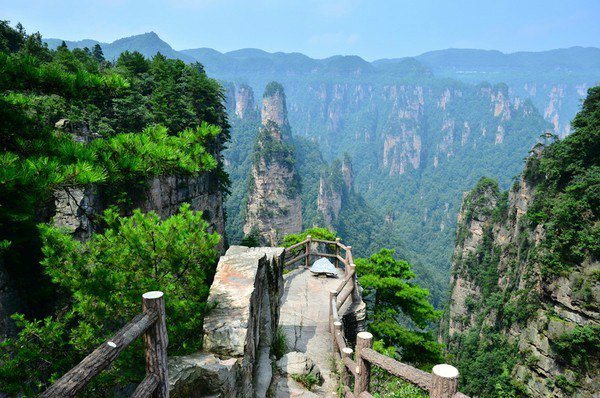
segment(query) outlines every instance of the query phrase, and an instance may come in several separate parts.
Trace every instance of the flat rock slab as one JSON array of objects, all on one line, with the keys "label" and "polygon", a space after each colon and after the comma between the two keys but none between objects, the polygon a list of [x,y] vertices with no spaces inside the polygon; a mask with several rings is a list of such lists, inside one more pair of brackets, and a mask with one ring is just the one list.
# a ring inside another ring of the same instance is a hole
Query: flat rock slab
[{"label": "flat rock slab", "polygon": [[266,289],[266,286],[261,286],[262,278],[267,278],[268,270],[264,269],[270,265],[275,257],[279,257],[283,253],[283,248],[250,248],[239,246],[232,246],[225,255],[220,258],[208,300],[209,303],[213,303],[217,306],[207,315],[204,321],[204,350],[221,355],[233,357],[244,357],[248,339],[257,337],[252,335],[253,321],[257,322],[260,316],[256,311],[260,310],[257,304],[262,298],[261,288]]},{"label": "flat rock slab", "polygon": [[290,351],[296,351],[304,353],[316,364],[324,381],[322,386],[315,387],[312,392],[308,392],[290,378],[280,381],[277,386],[276,396],[280,398],[289,397],[334,397],[337,385],[331,368],[333,355],[332,350],[332,340],[329,331],[329,292],[336,289],[344,276],[344,271],[338,268],[338,278],[316,276],[307,269],[298,269],[284,276],[284,294],[282,301],[279,324],[285,332]]}]

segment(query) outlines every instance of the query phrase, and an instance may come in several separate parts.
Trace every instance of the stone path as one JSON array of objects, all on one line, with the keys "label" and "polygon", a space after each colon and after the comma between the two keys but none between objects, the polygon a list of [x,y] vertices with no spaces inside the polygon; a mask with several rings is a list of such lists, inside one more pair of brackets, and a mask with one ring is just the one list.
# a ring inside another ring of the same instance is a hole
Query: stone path
[{"label": "stone path", "polygon": [[280,398],[291,397],[336,397],[336,382],[332,373],[332,342],[328,324],[329,316],[329,292],[337,288],[343,278],[343,270],[338,270],[339,278],[317,277],[305,269],[297,269],[284,276],[285,290],[282,302],[279,325],[284,329],[290,351],[304,352],[318,367],[324,380],[323,385],[313,389],[312,393],[307,391],[300,385],[291,379],[283,380],[278,383],[276,397]]}]

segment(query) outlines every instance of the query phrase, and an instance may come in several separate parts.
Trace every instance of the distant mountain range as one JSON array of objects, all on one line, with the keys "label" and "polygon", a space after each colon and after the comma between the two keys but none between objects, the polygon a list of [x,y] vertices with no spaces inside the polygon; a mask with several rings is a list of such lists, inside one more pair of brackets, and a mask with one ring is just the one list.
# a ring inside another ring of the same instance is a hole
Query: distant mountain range
[{"label": "distant mountain range", "polygon": [[[450,78],[474,84],[486,81],[492,83],[506,83],[509,87],[510,94],[522,98],[530,98],[543,114],[554,126],[555,133],[564,136],[570,132],[570,121],[579,108],[580,101],[589,87],[600,82],[600,48],[590,47],[575,47],[538,52],[519,52],[508,54],[493,50],[461,49],[450,49],[427,52],[419,56],[377,60],[371,63],[358,56],[334,56],[323,59],[314,59],[300,53],[271,53],[258,49],[242,49],[223,53],[210,48],[200,48],[177,51],[153,32],[118,39],[110,44],[88,39],[79,41],[65,41],[69,48],[91,47],[100,43],[107,59],[114,60],[124,51],[138,51],[150,58],[159,52],[170,58],[177,58],[187,62],[201,62],[210,76],[224,81],[250,84],[258,93],[270,80],[277,80],[283,83],[287,80],[319,81],[324,78],[345,78],[351,81],[359,77],[361,82],[388,83],[432,77]],[[61,44],[62,39],[44,39],[51,49]]]},{"label": "distant mountain range", "polygon": [[[416,57],[385,59],[369,62],[357,56],[335,56],[323,59],[314,59],[299,53],[271,53],[256,49],[244,49],[223,53],[207,47],[177,51],[152,32],[118,40],[112,43],[101,43],[106,59],[113,60],[124,50],[137,50],[149,58],[159,52],[170,58],[202,63],[208,75],[221,81],[224,87],[232,128],[232,146],[224,155],[231,168],[248,169],[235,162],[242,147],[251,152],[257,128],[246,129],[242,108],[249,107],[257,113],[263,99],[255,98],[252,93],[262,93],[269,82],[278,80],[285,89],[289,122],[299,143],[308,142],[329,162],[347,152],[355,165],[355,189],[378,214],[370,220],[385,219],[388,226],[399,234],[393,247],[402,247],[408,257],[446,275],[450,267],[456,218],[462,192],[471,188],[483,174],[498,179],[503,190],[522,169],[521,162],[541,134],[553,129],[555,133],[564,136],[570,133],[570,122],[578,110],[588,88],[600,83],[600,49],[576,47],[548,51],[506,54],[496,51],[450,49],[430,52]],[[241,203],[248,185],[240,174],[232,174],[234,197]],[[97,41],[65,42],[70,47],[92,47]],[[441,298],[446,285],[431,282],[428,287],[437,286],[435,297]],[[60,45],[60,39],[47,39],[50,48]],[[355,243],[361,237],[360,230],[347,238]],[[230,220],[235,220],[236,212],[230,211]],[[310,188],[317,194],[319,186]]]},{"label": "distant mountain range", "polygon": [[[195,58],[186,55],[173,49],[169,44],[164,41],[154,32],[141,34],[123,38],[110,43],[105,43],[90,39],[86,39],[78,41],[64,41],[70,49],[87,47],[91,49],[95,44],[100,44],[103,50],[106,59],[111,60],[116,60],[121,53],[125,51],[138,51],[147,57],[152,57],[158,52],[169,58],[176,59],[180,59],[186,62],[196,62]],[[49,38],[43,40],[48,44],[49,48],[54,49],[62,43],[62,39]]]},{"label": "distant mountain range", "polygon": [[[107,59],[114,60],[124,51],[138,51],[148,57],[153,57],[158,51],[170,58],[177,58],[187,62],[201,62],[209,69],[219,69],[223,68],[236,69],[233,64],[252,62],[256,66],[278,69],[282,68],[310,72],[325,66],[354,71],[370,71],[374,68],[385,69],[391,65],[404,64],[410,57],[377,60],[370,63],[358,56],[334,56],[324,59],[314,59],[300,53],[267,52],[259,49],[248,48],[223,53],[211,48],[186,49],[179,51],[174,49],[154,32],[150,32],[120,39],[108,44],[91,39],[76,41],[65,41],[69,48],[92,47],[96,44],[100,44]],[[600,70],[600,48],[592,47],[572,47],[538,52],[518,52],[507,54],[494,50],[462,49],[449,49],[426,52],[414,58],[437,74],[452,74],[475,75],[508,70],[534,71],[572,73],[595,73],[597,77]],[[56,48],[64,40],[50,38],[44,40],[50,48]]]}]

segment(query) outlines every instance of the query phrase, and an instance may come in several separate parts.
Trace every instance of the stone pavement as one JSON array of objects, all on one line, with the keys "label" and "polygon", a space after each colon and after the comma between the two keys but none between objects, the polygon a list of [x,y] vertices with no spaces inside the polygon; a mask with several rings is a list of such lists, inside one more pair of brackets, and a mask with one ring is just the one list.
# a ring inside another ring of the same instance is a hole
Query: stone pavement
[{"label": "stone pavement", "polygon": [[[323,386],[315,387],[311,393],[290,378],[281,380],[277,386],[276,398],[295,397],[336,397],[336,381],[331,369],[333,356],[331,336],[329,332],[329,292],[336,289],[344,278],[344,270],[338,270],[339,278],[314,276],[310,271],[301,268],[284,275],[284,295],[282,299],[279,325],[284,329],[287,339],[289,350],[306,353],[309,358],[317,365],[324,380]],[[343,307],[339,314],[343,314]]]}]

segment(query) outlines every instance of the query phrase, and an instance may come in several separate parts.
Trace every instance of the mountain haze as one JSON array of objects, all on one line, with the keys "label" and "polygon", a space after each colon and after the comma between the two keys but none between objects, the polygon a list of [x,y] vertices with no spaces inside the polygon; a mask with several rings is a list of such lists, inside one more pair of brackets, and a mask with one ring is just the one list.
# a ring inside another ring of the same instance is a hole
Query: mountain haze
[{"label": "mountain haze", "polygon": [[[368,62],[357,56],[335,56],[323,59],[314,59],[299,53],[271,53],[256,49],[243,49],[224,53],[208,48],[189,49],[177,52],[152,32],[119,40],[103,46],[107,59],[115,58],[119,50],[139,50],[148,56],[158,51],[169,57],[201,62],[209,75],[220,80],[225,88],[235,150],[225,153],[228,170],[232,175],[233,195],[238,206],[247,199],[244,170],[251,153],[256,128],[237,127],[251,122],[236,112],[249,105],[239,104],[241,87],[248,87],[257,93],[262,92],[268,83],[275,80],[283,86],[286,92],[289,123],[293,126],[295,145],[311,145],[329,164],[347,153],[352,160],[355,174],[354,189],[377,214],[376,219],[384,219],[399,235],[394,244],[405,248],[402,252],[425,267],[447,275],[449,269],[454,228],[462,192],[470,188],[483,174],[498,179],[502,189],[507,189],[521,168],[523,159],[542,134],[551,132],[563,136],[569,133],[569,123],[587,89],[600,79],[599,49],[593,48],[573,48],[534,53],[505,54],[495,51],[453,49],[430,52],[417,57]],[[319,176],[316,170],[310,184],[312,194],[303,196],[303,222],[309,226],[323,219],[316,210]],[[243,218],[230,213],[228,230],[240,226]],[[349,236],[350,240],[362,240],[360,236]],[[67,45],[82,46],[79,41]]]},{"label": "mountain haze", "polygon": [[[137,51],[148,57],[153,57],[158,52],[171,59],[180,59],[188,63],[197,61],[193,58],[175,50],[165,42],[154,32],[149,32],[143,34],[122,38],[110,43],[105,43],[90,39],[86,39],[79,41],[65,41],[69,49],[87,47],[91,49],[94,45],[99,44],[102,48],[104,55],[107,60],[116,60],[121,53],[125,51]],[[50,49],[54,49],[62,43],[62,39],[49,38],[44,40]]]}]

